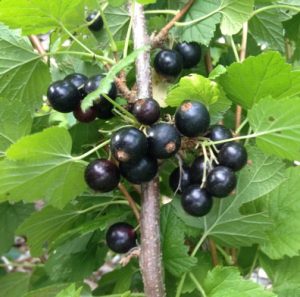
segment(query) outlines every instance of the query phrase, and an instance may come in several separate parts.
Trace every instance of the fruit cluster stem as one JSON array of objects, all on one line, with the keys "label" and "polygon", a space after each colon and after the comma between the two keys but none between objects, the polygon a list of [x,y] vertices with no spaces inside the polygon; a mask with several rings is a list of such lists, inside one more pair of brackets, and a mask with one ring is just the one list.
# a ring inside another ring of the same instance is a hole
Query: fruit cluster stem
[{"label": "fruit cluster stem", "polygon": [[[145,295],[148,297],[161,297],[165,296],[165,289],[163,281],[163,274],[161,257],[160,234],[160,212],[160,197],[158,180],[156,177],[154,180],[148,183],[142,184],[142,193],[141,216],[140,224],[141,226],[141,243],[140,266],[143,278]],[[136,71],[137,97],[140,99],[152,98],[152,85],[150,61],[150,51],[148,50],[139,55],[136,60]],[[150,40],[147,32],[143,6],[137,3],[132,2],[133,7],[128,9],[132,15],[133,27],[132,25],[134,48],[136,49],[150,45]]]}]

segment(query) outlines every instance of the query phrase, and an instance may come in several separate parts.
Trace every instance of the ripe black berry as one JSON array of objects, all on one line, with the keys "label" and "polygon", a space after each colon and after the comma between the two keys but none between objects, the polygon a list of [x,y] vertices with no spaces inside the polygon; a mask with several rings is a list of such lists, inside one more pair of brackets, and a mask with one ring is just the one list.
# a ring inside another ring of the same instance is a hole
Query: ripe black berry
[{"label": "ripe black berry", "polygon": [[180,135],[174,126],[170,124],[164,123],[158,123],[149,128],[148,132],[149,150],[150,154],[156,158],[160,159],[164,159],[169,158],[177,153],[180,147],[181,143],[181,139]]},{"label": "ripe black berry", "polygon": [[201,56],[201,47],[198,43],[194,42],[182,42],[184,43],[179,43],[175,48],[175,50],[179,52],[183,58],[183,67],[186,68],[190,68],[195,66],[200,62]]},{"label": "ripe black berry", "polygon": [[63,113],[67,113],[73,111],[78,105],[82,98],[81,94],[80,93],[77,89],[71,82],[67,81],[56,81],[50,85],[47,92],[47,96],[50,103],[53,108],[54,109],[58,111]]},{"label": "ripe black berry", "polygon": [[206,215],[211,210],[213,203],[212,197],[211,196],[206,190],[199,187],[199,185],[191,185],[182,193],[181,202],[183,209],[189,214],[193,216],[200,217]]},{"label": "ripe black berry", "polygon": [[72,83],[80,92],[83,99],[86,95],[86,94],[84,90],[84,86],[88,79],[85,75],[78,73],[74,73],[67,76],[66,76],[64,80],[66,80]]},{"label": "ripe black berry", "polygon": [[85,111],[83,111],[80,105],[73,111],[74,118],[75,117],[79,122],[88,123],[94,120],[95,120],[96,116],[97,116],[97,112],[96,112],[95,108],[91,107],[89,108]]},{"label": "ripe black berry", "polygon": [[120,180],[120,173],[118,167],[110,161],[103,159],[93,160],[86,168],[85,173],[85,180],[89,187],[95,191],[106,192],[112,191],[113,189],[117,187]]},{"label": "ripe black berry", "polygon": [[208,162],[207,161],[205,165],[204,159],[204,156],[200,156],[196,158],[195,159],[192,164],[190,170],[191,180],[193,184],[199,184],[199,186],[202,182],[203,177],[204,173],[204,169],[206,166],[206,175],[214,168],[214,164],[211,164]]},{"label": "ripe black berry", "polygon": [[113,109],[113,105],[108,101],[106,100],[96,99],[93,104],[93,108],[96,112],[96,116],[101,119],[109,119],[113,117],[114,115],[112,111]]},{"label": "ripe black berry", "polygon": [[145,156],[139,160],[135,162],[125,162],[127,163],[120,162],[119,166],[121,174],[130,182],[136,184],[140,184],[146,182],[148,182],[154,178],[157,173],[158,169],[158,165],[156,159],[150,156]]},{"label": "ripe black berry", "polygon": [[121,223],[116,223],[109,227],[106,234],[106,241],[109,248],[113,251],[117,253],[126,253],[130,250],[136,246],[137,235],[132,225],[126,223],[120,222]]},{"label": "ripe black berry", "polygon": [[87,27],[92,31],[96,32],[101,30],[103,27],[103,21],[101,16],[96,12],[92,12],[87,16],[86,21],[89,23],[93,21],[94,22]]},{"label": "ripe black berry", "polygon": [[236,187],[237,181],[236,175],[234,173],[230,168],[223,166],[217,166],[210,172],[207,178],[207,182],[206,185],[207,191],[213,195],[214,196],[220,198],[228,196],[234,189]]},{"label": "ripe black berry", "polygon": [[[215,142],[216,141],[220,141],[232,138],[233,136],[230,130],[222,125],[215,125],[210,128],[210,130],[209,135],[208,135],[211,140]],[[220,148],[224,145],[222,144],[216,144],[217,149],[218,148]]]},{"label": "ripe black berry", "polygon": [[120,129],[114,133],[111,138],[110,148],[112,153],[117,160],[121,162],[136,161],[142,158],[147,152],[148,148],[148,144],[147,139],[143,133],[139,130],[133,127],[126,127]]},{"label": "ripe black berry", "polygon": [[[97,75],[90,77],[85,84],[84,89],[84,91],[88,94],[96,90],[100,85],[101,81],[103,78],[103,76],[101,75]],[[117,96],[117,89],[114,83],[113,84],[112,82],[111,87],[107,95],[112,99],[114,100]],[[106,101],[106,99],[102,96],[99,98]]]},{"label": "ripe black berry", "polygon": [[154,67],[157,73],[168,76],[175,76],[179,75],[182,69],[183,65],[182,57],[181,56],[177,51],[171,50],[162,50],[155,56],[154,63]]},{"label": "ripe black berry", "polygon": [[155,123],[159,119],[160,115],[160,107],[156,100],[149,98],[151,99],[140,99],[135,102],[132,108],[132,112],[139,122],[146,125],[151,125]]},{"label": "ripe black berry", "polygon": [[208,129],[210,121],[210,117],[207,108],[201,103],[197,101],[186,100],[180,105],[176,111],[175,116],[175,123],[178,130],[184,135],[190,137],[194,137],[199,135],[203,133]]},{"label": "ripe black berry", "polygon": [[231,143],[227,143],[223,145],[219,153],[218,158],[220,164],[228,167],[235,171],[237,171],[241,169],[246,165],[247,161],[247,152],[245,148],[240,143],[232,142]]},{"label": "ripe black berry", "polygon": [[191,184],[191,178],[190,169],[189,167],[184,165],[183,167],[182,165],[182,168],[181,172],[179,167],[178,167],[174,169],[169,178],[169,185],[173,192],[181,193],[183,191]]}]

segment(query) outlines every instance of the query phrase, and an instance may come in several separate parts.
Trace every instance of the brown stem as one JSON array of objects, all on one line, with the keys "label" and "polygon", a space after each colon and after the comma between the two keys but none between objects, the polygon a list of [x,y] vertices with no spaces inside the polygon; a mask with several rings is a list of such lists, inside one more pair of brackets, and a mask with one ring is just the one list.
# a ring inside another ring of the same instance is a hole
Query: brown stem
[{"label": "brown stem", "polygon": [[212,61],[211,56],[210,49],[209,47],[206,53],[204,58],[205,60],[205,64],[207,75],[209,75],[209,74],[213,69]]},{"label": "brown stem", "polygon": [[184,16],[193,4],[194,2],[194,0],[189,0],[186,4],[173,18],[170,22],[163,27],[160,31],[153,39],[151,43],[152,47],[158,47],[167,37],[170,30],[175,24],[178,21]]},{"label": "brown stem", "polygon": [[[248,29],[248,24],[246,21],[243,25],[242,36],[242,40],[240,52],[240,62],[242,62],[245,60],[246,56],[247,43]],[[242,117],[242,108],[241,106],[237,106],[236,111],[235,127],[236,129],[237,130],[241,123]]]},{"label": "brown stem", "polygon": [[[37,50],[39,54],[44,55],[46,54],[46,52],[38,37],[34,35],[30,35],[29,38],[30,41],[33,47]],[[48,59],[48,58],[49,57],[45,56],[43,58],[46,63]]]},{"label": "brown stem", "polygon": [[136,218],[139,223],[140,219],[140,214],[135,202],[125,187],[122,183],[119,183],[118,187],[119,189],[122,193],[128,202],[130,207],[131,207]]},{"label": "brown stem", "polygon": [[214,241],[215,240],[209,239],[209,245],[210,253],[212,258],[212,262],[213,266],[217,266],[218,264],[218,258],[216,245]]},{"label": "brown stem", "polygon": [[[145,295],[148,297],[161,297],[165,296],[165,289],[163,281],[163,275],[161,258],[160,235],[160,229],[159,225],[160,219],[160,200],[159,185],[157,177],[152,182],[142,184],[142,195],[141,218],[140,224],[141,226],[141,243],[140,266],[143,278]],[[136,71],[137,93],[137,98],[152,98],[152,92],[151,71],[150,64],[150,51],[146,51],[138,56],[136,60]],[[149,45],[150,43],[149,37],[147,32],[144,13],[143,6],[136,2],[132,11],[133,25],[133,36],[134,48],[137,49]]]}]

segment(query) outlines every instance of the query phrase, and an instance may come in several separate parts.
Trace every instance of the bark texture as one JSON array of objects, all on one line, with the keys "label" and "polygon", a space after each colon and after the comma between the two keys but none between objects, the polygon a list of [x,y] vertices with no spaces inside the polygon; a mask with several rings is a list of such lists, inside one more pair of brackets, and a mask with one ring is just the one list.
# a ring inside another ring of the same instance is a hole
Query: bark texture
[{"label": "bark texture", "polygon": [[[140,223],[141,227],[141,243],[140,266],[143,278],[145,295],[148,297],[161,297],[165,296],[165,291],[163,279],[163,274],[161,257],[159,215],[160,205],[160,197],[158,179],[157,177],[152,181],[142,185],[142,196],[141,219]],[[137,98],[141,99],[150,98],[152,97],[152,86],[150,60],[150,52],[147,51],[142,54],[140,54],[136,60],[136,71],[137,93]],[[150,39],[147,31],[144,14],[143,6],[135,2],[133,10],[131,10],[133,14],[133,34],[134,48],[137,49],[145,46],[150,45]]]}]

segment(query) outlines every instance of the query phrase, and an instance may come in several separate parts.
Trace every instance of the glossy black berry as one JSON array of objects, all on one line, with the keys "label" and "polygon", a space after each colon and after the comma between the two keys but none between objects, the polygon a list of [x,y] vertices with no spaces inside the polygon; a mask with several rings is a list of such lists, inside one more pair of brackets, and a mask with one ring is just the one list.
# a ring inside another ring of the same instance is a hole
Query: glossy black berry
[{"label": "glossy black berry", "polygon": [[181,139],[180,135],[174,126],[170,124],[164,123],[155,124],[149,128],[148,133],[149,150],[150,154],[156,158],[160,159],[164,159],[169,158],[176,154],[180,147],[181,143]]},{"label": "glossy black berry", "polygon": [[211,195],[204,189],[199,187],[199,185],[191,185],[184,191],[183,192],[181,198],[181,203],[184,210],[189,214],[193,216],[200,217],[206,215],[211,210],[213,203],[213,201]]},{"label": "glossy black berry", "polygon": [[[96,75],[91,77],[86,81],[86,82],[84,86],[84,91],[88,94],[94,91],[100,86],[101,82],[104,77],[101,75]],[[116,99],[117,95],[117,89],[115,84],[113,83],[112,82],[111,87],[107,95],[112,99]],[[103,100],[108,101],[102,96],[100,96],[100,99]]]},{"label": "glossy black berry", "polygon": [[120,162],[119,166],[121,174],[130,182],[136,184],[140,184],[146,182],[148,182],[154,178],[157,173],[158,169],[158,165],[156,159],[150,156],[144,156],[139,160],[135,162],[125,162],[127,163]]},{"label": "glossy black berry", "polygon": [[151,99],[140,99],[135,102],[132,108],[132,112],[139,122],[146,125],[151,125],[155,123],[159,119],[160,115],[160,107],[156,100],[149,98]]},{"label": "glossy black berry", "polygon": [[[231,131],[227,128],[222,125],[215,125],[210,128],[209,135],[208,135],[211,140],[215,142],[216,141],[220,141],[232,138],[233,136]],[[218,148],[220,148],[223,146],[222,142],[221,144],[216,144],[217,149]]]},{"label": "glossy black berry", "polygon": [[117,253],[126,253],[130,250],[136,246],[137,236],[135,231],[133,227],[129,224],[122,222],[118,223],[116,223],[109,227],[106,234],[106,238],[107,246],[113,251]]},{"label": "glossy black berry", "polygon": [[175,76],[179,75],[182,69],[183,65],[182,57],[181,56],[177,51],[173,50],[162,50],[155,56],[154,63],[154,67],[157,73],[168,76]]},{"label": "glossy black berry", "polygon": [[206,132],[209,126],[210,122],[210,116],[208,111],[206,107],[201,103],[197,101],[186,100],[180,105],[176,111],[175,116],[175,123],[178,130],[184,135],[190,137],[195,137]]},{"label": "glossy black berry", "polygon": [[237,171],[241,169],[246,165],[247,161],[247,152],[243,145],[239,143],[233,142],[229,143],[227,143],[223,145],[219,153],[218,158],[220,164],[228,167],[235,171]]},{"label": "glossy black berry", "polygon": [[96,117],[98,117],[100,119],[109,119],[113,117],[114,115],[112,111],[113,110],[113,106],[109,101],[105,100],[98,99],[94,101],[93,107],[96,112]]},{"label": "glossy black berry", "polygon": [[83,111],[80,105],[73,111],[74,118],[75,117],[79,122],[88,123],[96,119],[97,114],[96,110],[92,107],[89,108],[85,111]]},{"label": "glossy black berry", "polygon": [[190,170],[191,178],[191,182],[194,184],[199,184],[199,186],[202,182],[203,177],[204,173],[204,169],[206,168],[206,175],[215,167],[214,164],[210,164],[207,160],[206,165],[204,161],[204,156],[200,156],[196,158],[195,159],[192,164]]},{"label": "glossy black berry", "polygon": [[133,127],[124,127],[113,133],[111,139],[110,148],[113,155],[118,161],[123,162],[135,161],[140,159],[147,153],[148,149],[148,144],[146,136],[139,130]]},{"label": "glossy black berry", "polygon": [[183,67],[189,69],[187,68],[191,68],[195,66],[200,62],[201,58],[201,46],[196,42],[182,42],[184,43],[179,43],[175,48],[175,50],[179,52],[183,59]]},{"label": "glossy black berry", "polygon": [[48,99],[51,105],[55,110],[63,113],[67,113],[73,111],[78,105],[82,98],[81,94],[80,93],[77,89],[71,82],[67,81],[63,80],[65,81],[57,81],[51,84],[48,89],[47,94]]},{"label": "glossy black berry", "polygon": [[107,192],[111,191],[117,187],[119,183],[120,179],[120,173],[118,168],[115,164],[110,161],[103,159],[98,159],[91,162],[86,168],[84,177],[86,182],[91,189],[102,192]]},{"label": "glossy black berry", "polygon": [[95,32],[100,31],[103,27],[103,22],[102,18],[99,14],[98,12],[92,12],[87,16],[86,21],[89,23],[93,21],[88,27],[90,30]]},{"label": "glossy black berry", "polygon": [[181,171],[179,167],[175,168],[171,174],[169,178],[169,185],[173,192],[181,193],[183,191],[191,184],[191,177],[190,168],[188,168],[190,167],[183,165]]},{"label": "glossy black berry", "polygon": [[223,166],[217,166],[210,172],[207,178],[206,187],[207,191],[213,195],[214,196],[220,198],[228,196],[234,189],[235,188],[237,183],[237,179],[235,174],[230,168]]},{"label": "glossy black berry", "polygon": [[84,90],[84,86],[88,79],[85,75],[78,73],[74,73],[67,76],[66,76],[64,80],[66,80],[72,83],[80,92],[83,99],[86,95],[86,94]]}]

